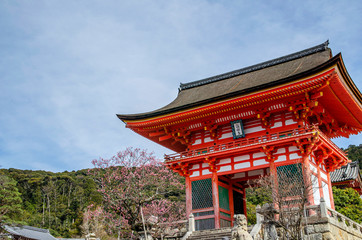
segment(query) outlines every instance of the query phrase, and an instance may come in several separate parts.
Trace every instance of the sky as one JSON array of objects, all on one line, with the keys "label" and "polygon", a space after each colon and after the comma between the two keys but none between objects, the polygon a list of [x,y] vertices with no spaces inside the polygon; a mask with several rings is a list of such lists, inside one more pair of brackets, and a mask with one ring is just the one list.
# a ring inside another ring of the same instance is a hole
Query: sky
[{"label": "sky", "polygon": [[[169,103],[177,96],[179,84],[197,80],[241,68],[299,51],[322,43],[329,39],[333,55],[341,52],[348,71],[358,88],[362,91],[362,1],[275,1],[161,0],[155,1],[101,0],[43,0],[31,1],[1,0],[0,8],[0,167],[7,168],[54,171],[70,171],[92,167],[91,161],[100,157],[108,158],[129,146],[147,149],[160,158],[171,151],[132,132],[116,117],[117,113],[140,113],[157,109]],[[351,144],[358,145],[362,143],[362,134],[345,139],[336,139],[334,143],[344,148]]]}]

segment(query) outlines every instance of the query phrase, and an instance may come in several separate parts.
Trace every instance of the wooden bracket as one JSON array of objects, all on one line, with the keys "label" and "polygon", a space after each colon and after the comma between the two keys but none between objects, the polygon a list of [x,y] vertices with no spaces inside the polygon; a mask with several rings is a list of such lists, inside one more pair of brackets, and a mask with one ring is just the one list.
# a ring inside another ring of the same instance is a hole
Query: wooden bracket
[{"label": "wooden bracket", "polygon": [[169,167],[169,168],[178,173],[182,176],[185,177],[190,176],[189,168],[189,164],[187,163],[175,163],[167,166]]},{"label": "wooden bracket", "polygon": [[299,140],[300,139],[295,140],[296,144],[302,155],[303,156],[307,156],[317,149],[320,144],[318,143],[320,143],[318,135],[318,131],[315,131],[312,136],[305,139]]},{"label": "wooden bracket", "polygon": [[217,172],[219,170],[217,166],[215,165],[218,163],[218,159],[217,161],[216,158],[205,157],[204,162],[208,163],[209,167],[211,172]]},{"label": "wooden bracket", "polygon": [[258,114],[257,112],[257,118],[261,120],[262,125],[263,129],[264,127],[268,132],[270,129],[274,124],[274,123],[275,122],[271,121],[270,116],[271,115],[270,111],[265,110],[261,110]]},{"label": "wooden bracket", "polygon": [[273,155],[276,151],[275,147],[273,146],[263,146],[261,150],[265,153],[267,157],[266,161],[269,162],[273,162],[275,159]]},{"label": "wooden bracket", "polygon": [[205,122],[204,125],[204,129],[205,131],[209,131],[210,133],[210,138],[214,140],[217,140],[219,138],[218,129],[218,125],[216,123],[210,122]]}]

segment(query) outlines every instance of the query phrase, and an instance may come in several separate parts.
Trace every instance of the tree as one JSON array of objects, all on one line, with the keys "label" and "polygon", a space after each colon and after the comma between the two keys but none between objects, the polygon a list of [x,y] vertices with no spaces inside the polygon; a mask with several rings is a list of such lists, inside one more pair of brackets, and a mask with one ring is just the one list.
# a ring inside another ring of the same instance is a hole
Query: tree
[{"label": "tree", "polygon": [[144,213],[146,217],[147,215],[146,222],[148,227],[147,231],[151,230],[154,236],[162,237],[166,232],[172,234],[177,233],[173,230],[182,228],[183,223],[179,221],[181,218],[185,219],[185,203],[180,201],[176,202],[168,199],[159,199],[161,200],[156,200],[150,203],[146,204],[144,208]]},{"label": "tree", "polygon": [[[183,185],[180,181],[179,177],[165,166],[162,162],[155,158],[153,154],[141,149],[128,148],[109,159],[101,159],[91,161],[95,167],[88,172],[94,177],[99,186],[99,191],[103,196],[103,202],[104,212],[108,213],[107,217],[109,220],[108,226],[120,237],[121,235],[130,237],[141,230],[145,230],[146,221],[151,217],[152,211],[148,211],[149,207],[155,208],[165,222],[177,219],[170,211],[162,210],[164,205],[161,206],[156,204],[159,200],[176,189],[183,189]],[[179,215],[182,219],[185,216]]]},{"label": "tree", "polygon": [[362,221],[362,200],[359,195],[358,192],[351,188],[340,189],[340,188],[333,187],[333,193],[335,208],[338,212],[359,223],[361,223]]},{"label": "tree", "polygon": [[[316,182],[308,181],[304,181],[305,176],[303,176],[301,164],[294,164],[290,165],[284,166],[277,171],[277,174],[273,175],[272,174],[261,177],[255,181],[249,183],[252,195],[256,195],[256,197],[248,197],[251,199],[258,199],[264,203],[268,203],[260,213],[264,216],[264,222],[275,225],[278,228],[280,235],[279,239],[286,239],[297,240],[302,239],[302,231],[303,219],[306,213],[305,206],[309,204],[308,200],[317,189],[313,188]],[[313,180],[317,181],[317,179],[312,177]]]},{"label": "tree", "polygon": [[82,232],[84,236],[86,236],[92,233],[93,233],[99,238],[105,239],[104,238],[108,235],[105,231],[105,226],[104,224],[106,219],[105,218],[106,214],[104,213],[102,208],[98,205],[97,207],[92,204],[88,206],[83,215],[83,222],[81,226]]},{"label": "tree", "polygon": [[20,196],[20,194],[16,186],[16,181],[4,175],[0,175],[0,226],[5,223],[10,223],[15,222],[18,218],[19,214],[20,216],[22,212],[22,200]]},{"label": "tree", "polygon": [[347,149],[341,149],[344,150],[347,154],[349,159],[353,161],[359,161],[359,166],[362,171],[362,144],[361,144],[357,146],[355,145],[349,145]]},{"label": "tree", "polygon": [[0,175],[5,175],[15,180],[18,191],[21,195],[22,203],[22,214],[17,214],[11,218],[31,226],[43,228],[49,228],[54,236],[73,237],[80,237],[81,232],[80,225],[82,224],[83,212],[86,207],[91,204],[99,205],[102,201],[102,195],[97,191],[96,184],[92,177],[88,175],[88,169],[84,169],[78,171],[55,173],[44,171],[21,170],[12,168],[8,169],[0,169]]}]

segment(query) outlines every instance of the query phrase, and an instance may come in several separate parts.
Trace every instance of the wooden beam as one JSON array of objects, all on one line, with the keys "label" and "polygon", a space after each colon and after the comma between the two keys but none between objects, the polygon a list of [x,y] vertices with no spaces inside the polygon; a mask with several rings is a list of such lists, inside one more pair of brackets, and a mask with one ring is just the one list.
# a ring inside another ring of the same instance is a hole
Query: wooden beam
[{"label": "wooden beam", "polygon": [[149,133],[149,137],[153,137],[165,135],[166,133],[162,131],[157,131],[159,132],[153,132]]},{"label": "wooden beam", "polygon": [[173,137],[171,136],[173,135],[169,134],[161,137],[159,137],[159,141],[164,141],[169,139]]}]

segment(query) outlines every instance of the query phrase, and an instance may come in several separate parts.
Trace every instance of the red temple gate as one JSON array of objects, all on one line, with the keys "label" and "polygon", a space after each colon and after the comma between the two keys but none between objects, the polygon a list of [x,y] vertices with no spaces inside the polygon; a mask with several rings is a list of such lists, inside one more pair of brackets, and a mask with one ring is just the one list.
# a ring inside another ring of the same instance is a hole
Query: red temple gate
[{"label": "red temple gate", "polygon": [[176,152],[165,156],[167,166],[186,178],[186,199],[187,215],[194,213],[197,230],[232,226],[233,214],[246,213],[245,190],[247,181],[268,174],[276,176],[281,172],[300,171],[301,180],[312,184],[315,190],[308,200],[309,204],[319,204],[320,198],[324,198],[329,206],[334,207],[329,173],[349,162],[348,157],[329,139],[336,137],[347,137],[351,134],[358,134],[362,129],[362,96],[350,78],[344,66],[341,54],[332,57],[327,42],[315,47],[249,67],[201,80],[181,85],[176,99],[168,105],[152,112],[129,115],[117,115],[124,123],[135,132]]}]

